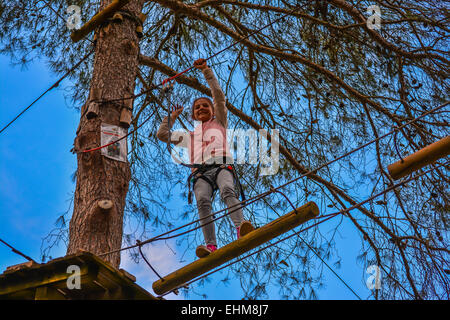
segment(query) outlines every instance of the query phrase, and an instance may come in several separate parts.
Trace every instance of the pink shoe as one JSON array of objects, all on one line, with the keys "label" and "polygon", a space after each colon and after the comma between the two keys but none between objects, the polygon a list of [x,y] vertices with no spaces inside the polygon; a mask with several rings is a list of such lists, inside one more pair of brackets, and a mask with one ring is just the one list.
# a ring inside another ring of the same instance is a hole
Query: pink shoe
[{"label": "pink shoe", "polygon": [[252,225],[249,221],[243,221],[239,227],[237,227],[237,236],[238,240],[239,238],[244,236],[254,230],[254,228]]},{"label": "pink shoe", "polygon": [[196,252],[197,257],[202,258],[207,256],[218,249],[216,245],[208,244],[207,246],[201,245],[197,247]]}]

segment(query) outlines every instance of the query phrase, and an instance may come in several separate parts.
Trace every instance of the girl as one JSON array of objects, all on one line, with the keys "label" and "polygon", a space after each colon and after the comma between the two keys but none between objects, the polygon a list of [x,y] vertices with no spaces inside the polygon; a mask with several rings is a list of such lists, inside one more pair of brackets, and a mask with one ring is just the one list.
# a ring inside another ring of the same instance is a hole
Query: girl
[{"label": "girl", "polygon": [[[230,214],[231,220],[236,228],[238,239],[254,229],[250,222],[245,220],[240,205],[236,205],[239,201],[235,192],[234,178],[233,174],[224,163],[234,163],[226,139],[227,117],[227,110],[225,104],[225,97],[213,72],[207,65],[205,59],[199,59],[194,62],[194,67],[201,70],[207,81],[212,93],[213,101],[206,97],[197,98],[193,103],[191,117],[201,123],[189,134],[190,140],[186,145],[189,150],[191,163],[201,165],[192,169],[194,180],[194,192],[203,233],[206,245],[197,246],[196,255],[201,259],[217,249],[215,229],[211,214],[211,199],[214,191],[218,187],[222,199],[230,211],[235,211]],[[157,133],[157,139],[167,143],[169,136],[169,120],[166,116],[162,122]],[[171,114],[170,124],[174,123],[177,118],[183,111],[183,107],[177,107]],[[177,144],[181,144],[181,140],[171,142]]]}]

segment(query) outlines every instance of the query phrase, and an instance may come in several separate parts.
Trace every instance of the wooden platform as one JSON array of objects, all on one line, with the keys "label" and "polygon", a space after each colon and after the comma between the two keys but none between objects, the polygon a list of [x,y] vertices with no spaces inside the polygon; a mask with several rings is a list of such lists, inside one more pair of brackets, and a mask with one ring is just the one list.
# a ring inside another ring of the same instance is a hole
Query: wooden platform
[{"label": "wooden platform", "polygon": [[153,283],[153,289],[156,294],[164,294],[203,274],[248,251],[296,227],[305,222],[318,216],[319,212],[318,206],[313,202],[309,202],[303,206],[281,217],[262,227],[257,229],[235,241],[217,250],[206,257],[199,259],[184,267],[172,273]]},{"label": "wooden platform", "polygon": [[[154,296],[135,283],[135,277],[122,269],[118,270],[105,261],[89,252],[82,252],[52,260],[44,264],[40,264],[29,262],[9,267],[0,276],[0,299],[43,300],[65,300],[80,299],[93,300],[114,299],[127,300],[131,299],[144,300],[155,300]],[[69,270],[69,266],[78,266],[80,273],[80,289],[70,289],[66,281],[75,274]]]}]

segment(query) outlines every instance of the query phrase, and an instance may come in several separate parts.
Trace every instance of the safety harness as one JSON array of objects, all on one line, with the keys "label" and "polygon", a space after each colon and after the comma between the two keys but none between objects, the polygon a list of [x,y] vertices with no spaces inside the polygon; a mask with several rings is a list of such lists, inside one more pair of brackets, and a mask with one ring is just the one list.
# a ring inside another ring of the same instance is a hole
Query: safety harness
[{"label": "safety harness", "polygon": [[[243,202],[245,199],[245,195],[241,184],[239,178],[233,165],[229,164],[221,164],[214,163],[210,164],[199,164],[189,165],[198,170],[191,173],[187,179],[188,190],[188,203],[192,205],[192,190],[194,190],[195,184],[199,179],[202,179],[208,183],[211,187],[213,191],[212,196],[218,188],[216,181],[219,173],[224,169],[230,171],[233,175],[234,180],[239,190],[240,195]],[[215,168],[219,168],[215,173],[213,181],[204,174],[204,173]]]},{"label": "safety harness", "polygon": [[[213,190],[212,196],[218,188],[216,181],[219,173],[223,169],[230,171],[233,175],[235,183],[238,186],[242,201],[244,201],[245,197],[242,186],[240,182],[239,178],[233,165],[227,164],[210,163],[196,164],[187,164],[180,161],[176,161],[180,164],[186,167],[196,169],[189,175],[187,180],[188,190],[188,203],[192,205],[192,191],[198,179],[203,179],[210,185]],[[167,82],[169,81],[164,81],[162,91],[161,89],[162,98],[161,100],[167,99],[169,105],[168,110],[168,123],[169,131],[167,144],[167,148],[170,154],[172,154],[171,149],[171,132],[170,127],[171,129],[170,118],[171,120],[170,106],[173,105],[170,98],[173,88],[173,83]],[[215,168],[219,168],[216,172],[214,178],[214,182],[206,176],[205,177],[204,173]],[[222,163],[227,163],[226,159],[224,156]]]}]

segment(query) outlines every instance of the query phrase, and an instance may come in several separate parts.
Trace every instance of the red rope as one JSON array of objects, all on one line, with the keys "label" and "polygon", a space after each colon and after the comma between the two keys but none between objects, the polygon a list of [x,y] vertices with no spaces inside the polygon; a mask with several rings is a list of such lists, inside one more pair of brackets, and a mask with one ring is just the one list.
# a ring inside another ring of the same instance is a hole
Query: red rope
[{"label": "red rope", "polygon": [[193,68],[192,66],[188,68],[183,71],[176,74],[175,75],[164,80],[161,84],[162,85],[166,84],[166,83],[175,79],[185,73],[191,70]]},{"label": "red rope", "polygon": [[[100,150],[109,146],[115,143],[120,141],[128,136],[135,131],[146,122],[149,118],[147,118],[141,125],[134,130],[128,134],[116,140],[104,145],[94,148],[81,151],[81,153],[86,153],[95,151]],[[189,67],[183,71],[176,74],[175,75],[164,80],[163,80],[161,84],[156,87],[163,86],[169,82],[177,78],[183,74],[191,70],[194,67]]]},{"label": "red rope", "polygon": [[81,151],[82,153],[86,153],[102,149],[116,143],[117,142],[121,140],[127,136],[124,136],[122,137],[117,140],[111,142],[105,145],[98,147],[94,148]]}]

